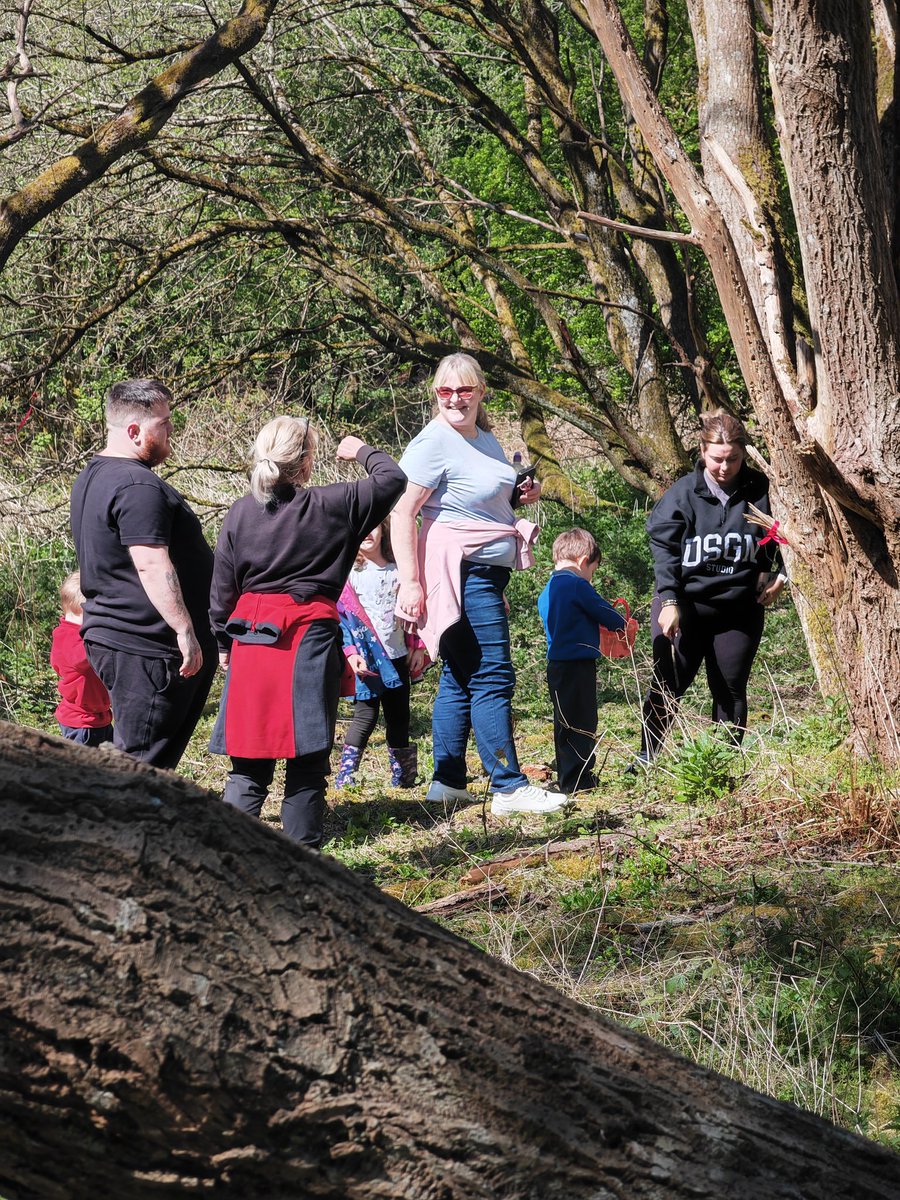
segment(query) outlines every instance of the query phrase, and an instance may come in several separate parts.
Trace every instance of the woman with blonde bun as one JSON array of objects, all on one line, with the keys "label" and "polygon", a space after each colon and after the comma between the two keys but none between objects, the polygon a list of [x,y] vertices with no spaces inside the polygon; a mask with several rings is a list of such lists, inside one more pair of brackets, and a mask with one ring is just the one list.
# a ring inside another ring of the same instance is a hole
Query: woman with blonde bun
[{"label": "woman with blonde bun", "polygon": [[343,661],[336,603],[365,536],[383,521],[404,490],[406,478],[392,458],[351,435],[342,439],[335,458],[359,463],[369,476],[357,482],[309,486],[318,438],[308,419],[281,415],[265,425],[255,441],[249,494],[236,502],[227,514],[217,544],[211,594],[211,623],[219,645],[220,661],[228,670],[221,707],[211,741],[211,751],[231,755],[232,766],[222,799],[245,812],[259,817],[273,777],[276,760],[286,759],[286,783],[281,815],[283,830],[292,838],[315,848],[321,845],[326,782],[333,743]]}]

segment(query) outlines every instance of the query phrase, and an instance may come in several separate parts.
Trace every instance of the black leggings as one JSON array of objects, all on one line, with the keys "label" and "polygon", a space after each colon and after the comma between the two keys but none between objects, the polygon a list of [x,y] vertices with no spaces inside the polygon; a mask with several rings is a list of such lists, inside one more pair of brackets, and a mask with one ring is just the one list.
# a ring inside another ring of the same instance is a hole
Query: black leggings
[{"label": "black leggings", "polygon": [[409,747],[410,721],[410,689],[408,659],[404,656],[391,661],[402,681],[401,686],[393,688],[385,688],[380,696],[367,700],[355,700],[352,720],[345,737],[345,744],[364,750],[376,726],[380,708],[384,712],[387,745],[395,750]]},{"label": "black leggings", "polygon": [[724,607],[715,607],[687,602],[680,604],[680,631],[673,644],[662,634],[659,625],[661,598],[654,596],[651,613],[654,665],[654,680],[643,707],[642,758],[652,758],[657,754],[678,707],[678,701],[693,681],[705,660],[708,684],[712,695],[712,719],[717,722],[729,722],[735,726],[735,740],[741,742],[747,721],[747,687],[752,666],[762,635],[765,609],[754,598]]}]

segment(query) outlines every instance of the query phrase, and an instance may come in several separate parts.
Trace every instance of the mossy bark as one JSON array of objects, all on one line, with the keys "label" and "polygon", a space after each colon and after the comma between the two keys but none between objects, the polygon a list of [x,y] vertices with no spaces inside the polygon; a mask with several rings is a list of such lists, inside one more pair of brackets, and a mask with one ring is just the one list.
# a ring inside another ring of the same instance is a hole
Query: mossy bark
[{"label": "mossy bark", "polygon": [[112,751],[95,751],[9,725],[0,725],[0,909],[5,937],[0,966],[0,1191],[10,1200],[139,1200],[196,1194],[259,1196],[267,1199],[558,1200],[888,1200],[895,1196],[900,1160],[884,1149],[685,1061],[491,958],[369,886],[325,856],[309,852],[169,773],[152,770]]},{"label": "mossy bark", "polygon": [[74,152],[59,159],[17,192],[0,202],[0,271],[20,240],[40,221],[98,179],[123,156],[152,141],[170,118],[178,105],[199,85],[234,62],[260,41],[278,0],[244,0],[239,13],[221,26],[213,34],[159,74],[127,103],[119,114],[104,124]]}]

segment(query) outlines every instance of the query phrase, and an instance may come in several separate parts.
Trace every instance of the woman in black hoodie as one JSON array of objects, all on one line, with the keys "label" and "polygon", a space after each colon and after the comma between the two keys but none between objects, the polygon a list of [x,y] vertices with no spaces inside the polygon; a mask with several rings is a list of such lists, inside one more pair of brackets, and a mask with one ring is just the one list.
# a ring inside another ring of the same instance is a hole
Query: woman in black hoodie
[{"label": "woman in black hoodie", "polygon": [[641,761],[650,762],[658,752],[681,698],[704,661],[713,703],[713,721],[732,723],[736,742],[742,740],[747,718],[747,683],[762,633],[765,610],[785,586],[776,542],[746,519],[749,504],[769,514],[768,479],[745,464],[747,433],[741,422],[722,410],[701,418],[700,455],[695,471],[670,487],[652,510],[648,525],[657,583],[651,613],[655,679],[644,704]]}]

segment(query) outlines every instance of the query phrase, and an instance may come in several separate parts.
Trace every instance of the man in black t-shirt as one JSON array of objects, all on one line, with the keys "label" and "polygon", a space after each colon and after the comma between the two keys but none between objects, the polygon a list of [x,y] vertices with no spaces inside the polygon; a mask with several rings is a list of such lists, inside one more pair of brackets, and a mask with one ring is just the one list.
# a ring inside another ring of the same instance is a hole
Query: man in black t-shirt
[{"label": "man in black t-shirt", "polygon": [[200,717],[217,664],[216,645],[209,628],[208,609],[213,557],[196,516],[179,493],[153,471],[171,454],[171,392],[158,380],[132,380],[114,385],[106,396],[107,446],[93,457],[75,481],[71,501],[71,525],[81,572],[81,585],[85,598],[82,634],[90,662],[111,694],[116,747],[157,767],[175,768]]}]

